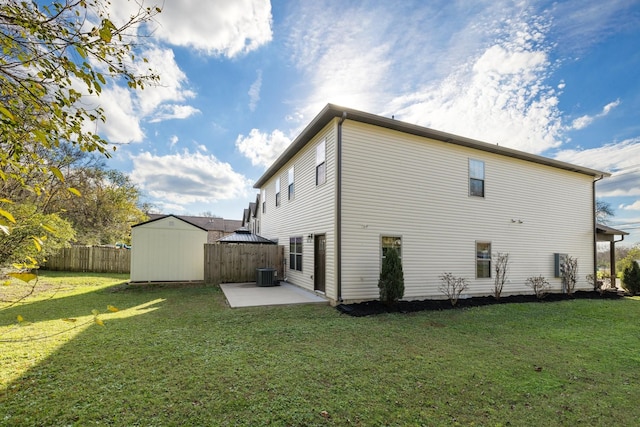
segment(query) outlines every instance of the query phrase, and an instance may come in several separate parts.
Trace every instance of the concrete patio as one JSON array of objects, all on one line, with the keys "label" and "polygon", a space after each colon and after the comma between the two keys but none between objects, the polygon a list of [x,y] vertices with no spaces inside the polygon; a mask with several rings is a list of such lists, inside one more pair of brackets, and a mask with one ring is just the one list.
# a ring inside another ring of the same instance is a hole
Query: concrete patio
[{"label": "concrete patio", "polygon": [[328,300],[320,295],[285,282],[280,282],[280,286],[264,287],[258,287],[254,281],[247,283],[227,283],[219,284],[231,308],[261,306],[283,305],[296,304],[328,304]]}]

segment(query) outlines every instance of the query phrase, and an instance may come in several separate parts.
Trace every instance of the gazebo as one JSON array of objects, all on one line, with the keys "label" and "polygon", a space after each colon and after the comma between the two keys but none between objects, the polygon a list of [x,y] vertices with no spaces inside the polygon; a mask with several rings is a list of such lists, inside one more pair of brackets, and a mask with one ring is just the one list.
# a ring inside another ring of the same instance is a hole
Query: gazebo
[{"label": "gazebo", "polygon": [[[615,287],[616,274],[615,263],[615,243],[620,242],[624,240],[624,236],[630,233],[620,230],[601,224],[596,224],[596,238],[597,242],[610,242],[610,271],[612,283],[612,287]],[[622,237],[616,241],[616,236],[620,236]]]}]

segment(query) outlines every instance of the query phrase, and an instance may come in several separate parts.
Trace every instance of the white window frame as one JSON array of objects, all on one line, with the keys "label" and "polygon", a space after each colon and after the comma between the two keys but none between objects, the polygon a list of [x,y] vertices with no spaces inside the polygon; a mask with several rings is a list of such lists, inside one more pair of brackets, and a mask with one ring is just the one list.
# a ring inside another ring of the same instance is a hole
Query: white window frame
[{"label": "white window frame", "polygon": [[303,252],[303,237],[301,236],[289,237],[289,269],[302,272]]},{"label": "white window frame", "polygon": [[[475,241],[475,261],[476,279],[490,279],[492,276],[492,242],[483,240]],[[484,250],[480,250],[480,245],[488,245],[488,249]],[[480,265],[481,265],[488,264],[485,268],[480,269]],[[488,275],[480,275],[481,271],[486,273]]]},{"label": "white window frame", "polygon": [[263,214],[266,213],[266,198],[267,194],[266,193],[266,189],[264,189],[263,188],[261,197],[262,207],[262,212]]},{"label": "white window frame", "polygon": [[[469,177],[468,183],[469,187],[469,196],[484,198],[486,191],[485,184],[486,180],[485,177],[485,162],[481,160],[473,159],[469,159],[468,167]],[[479,182],[481,185],[481,192],[477,191],[475,183]],[[477,170],[480,165],[481,167],[481,175]]]},{"label": "white window frame", "polygon": [[275,205],[276,207],[280,205],[280,178],[278,177],[275,182]]}]

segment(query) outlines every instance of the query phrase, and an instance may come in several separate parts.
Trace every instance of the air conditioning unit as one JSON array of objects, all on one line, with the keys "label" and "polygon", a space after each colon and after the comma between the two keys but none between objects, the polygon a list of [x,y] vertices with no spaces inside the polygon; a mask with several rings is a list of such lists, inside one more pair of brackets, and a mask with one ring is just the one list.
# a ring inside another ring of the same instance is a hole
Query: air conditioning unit
[{"label": "air conditioning unit", "polygon": [[276,286],[275,273],[275,268],[257,268],[256,279],[257,286],[261,287]]}]

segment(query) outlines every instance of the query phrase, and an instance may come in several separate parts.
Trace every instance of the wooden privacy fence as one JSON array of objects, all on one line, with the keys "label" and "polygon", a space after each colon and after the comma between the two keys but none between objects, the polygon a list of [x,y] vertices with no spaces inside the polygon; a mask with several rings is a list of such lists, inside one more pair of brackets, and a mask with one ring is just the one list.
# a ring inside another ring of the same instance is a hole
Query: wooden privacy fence
[{"label": "wooden privacy fence", "polygon": [[126,249],[95,246],[87,247],[76,246],[78,247],[65,248],[61,249],[56,255],[49,256],[42,269],[50,270],[80,272],[115,273],[130,273],[131,251]]},{"label": "wooden privacy fence", "polygon": [[205,282],[217,284],[224,283],[256,282],[256,268],[274,268],[277,272],[276,279],[282,279],[284,272],[283,262],[284,258],[284,247],[277,245],[249,244],[217,244],[206,244],[204,253],[205,259]]}]

